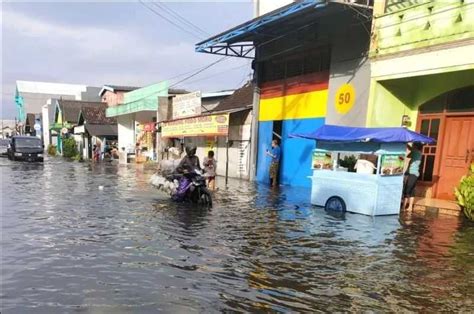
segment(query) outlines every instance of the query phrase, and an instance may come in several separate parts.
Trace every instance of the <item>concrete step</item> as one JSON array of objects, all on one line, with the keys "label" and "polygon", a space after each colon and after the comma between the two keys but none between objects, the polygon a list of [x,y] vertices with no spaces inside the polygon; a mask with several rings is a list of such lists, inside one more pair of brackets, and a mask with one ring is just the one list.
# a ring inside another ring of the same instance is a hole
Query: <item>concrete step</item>
[{"label": "concrete step", "polygon": [[439,199],[427,198],[415,198],[414,209],[416,211],[421,211],[440,214],[443,215],[460,216],[462,213],[461,207],[454,201],[443,200]]}]

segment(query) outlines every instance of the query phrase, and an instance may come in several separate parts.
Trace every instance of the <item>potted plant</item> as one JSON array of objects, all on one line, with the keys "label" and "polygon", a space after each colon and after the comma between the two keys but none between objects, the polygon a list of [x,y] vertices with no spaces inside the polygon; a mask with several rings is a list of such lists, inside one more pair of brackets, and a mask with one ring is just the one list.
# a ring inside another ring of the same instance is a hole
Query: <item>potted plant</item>
[{"label": "potted plant", "polygon": [[474,220],[474,163],[472,163],[470,167],[469,173],[465,176],[463,176],[458,187],[454,189],[457,200],[459,204],[462,208],[466,217],[471,220]]}]

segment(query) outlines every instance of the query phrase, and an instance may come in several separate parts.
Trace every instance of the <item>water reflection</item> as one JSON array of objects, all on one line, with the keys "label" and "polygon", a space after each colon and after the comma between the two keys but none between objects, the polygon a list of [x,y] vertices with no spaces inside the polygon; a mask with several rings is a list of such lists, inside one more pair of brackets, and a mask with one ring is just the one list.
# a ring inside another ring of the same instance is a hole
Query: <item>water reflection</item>
[{"label": "water reflection", "polygon": [[452,217],[434,217],[416,214],[400,217],[371,217],[349,214],[338,216],[310,205],[308,190],[295,188],[271,189],[265,186],[233,181],[227,190],[223,186],[215,196],[215,207],[211,210],[197,209],[188,204],[177,204],[149,187],[147,181],[152,172],[146,167],[64,162],[54,158],[43,165],[19,164],[1,160],[3,210],[2,215],[2,311],[15,313],[36,312],[158,312],[267,311],[355,311],[397,312],[416,311],[474,311],[471,295],[474,290],[474,225]]}]

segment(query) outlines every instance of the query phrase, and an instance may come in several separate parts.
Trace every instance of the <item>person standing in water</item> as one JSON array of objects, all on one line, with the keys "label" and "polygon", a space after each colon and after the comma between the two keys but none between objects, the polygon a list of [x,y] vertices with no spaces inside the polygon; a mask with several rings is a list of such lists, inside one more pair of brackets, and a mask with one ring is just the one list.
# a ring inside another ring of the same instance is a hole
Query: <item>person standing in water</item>
[{"label": "person standing in water", "polygon": [[419,143],[414,143],[410,146],[408,146],[409,152],[405,161],[409,163],[405,173],[406,177],[403,192],[404,199],[403,204],[403,209],[405,210],[412,211],[413,209],[415,193],[415,189],[418,178],[420,174],[420,167],[422,154],[421,153],[422,145]]},{"label": "person standing in water", "polygon": [[215,189],[215,184],[216,170],[217,162],[214,157],[214,151],[210,150],[208,153],[208,156],[204,158],[203,163],[203,167],[204,165],[205,172],[208,176],[208,186],[213,192]]},{"label": "person standing in water", "polygon": [[271,162],[269,170],[270,184],[274,187],[278,186],[279,165],[280,160],[281,156],[281,149],[277,140],[273,140],[272,143],[272,147],[271,151],[267,150],[266,153],[271,159]]}]

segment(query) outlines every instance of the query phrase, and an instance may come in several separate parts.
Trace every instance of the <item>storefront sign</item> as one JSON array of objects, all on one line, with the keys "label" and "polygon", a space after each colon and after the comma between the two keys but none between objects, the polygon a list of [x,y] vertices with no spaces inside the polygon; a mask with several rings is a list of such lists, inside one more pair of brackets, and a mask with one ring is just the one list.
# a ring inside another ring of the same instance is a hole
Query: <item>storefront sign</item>
[{"label": "storefront sign", "polygon": [[387,155],[383,155],[382,157],[381,166],[381,174],[384,175],[399,175],[403,174],[404,164],[404,157],[403,155],[395,154],[391,154]]},{"label": "storefront sign", "polygon": [[331,169],[332,165],[332,158],[330,153],[328,152],[323,152],[313,151],[312,158],[312,169]]},{"label": "storefront sign", "polygon": [[185,117],[196,116],[201,114],[201,94],[199,91],[197,92],[181,95],[174,96],[172,103],[173,111],[173,116],[172,114],[173,119],[183,118]]},{"label": "storefront sign", "polygon": [[216,115],[202,116],[171,121],[162,123],[162,137],[173,137],[177,138],[182,137],[209,136],[228,136],[229,114],[223,114],[221,115]]},{"label": "storefront sign", "polygon": [[352,108],[354,105],[356,96],[354,87],[350,84],[343,84],[337,91],[335,95],[335,105],[336,111],[340,114],[344,115],[348,113]]}]

